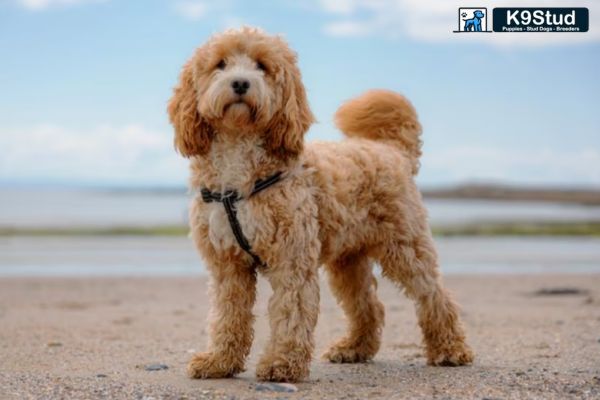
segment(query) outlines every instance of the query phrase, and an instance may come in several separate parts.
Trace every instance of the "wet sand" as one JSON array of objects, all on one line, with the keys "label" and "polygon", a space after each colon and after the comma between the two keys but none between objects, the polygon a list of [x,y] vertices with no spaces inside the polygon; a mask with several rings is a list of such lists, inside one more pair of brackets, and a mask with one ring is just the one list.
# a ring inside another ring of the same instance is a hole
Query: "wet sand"
[{"label": "wet sand", "polygon": [[[206,270],[190,239],[183,236],[58,236],[16,236],[0,238],[0,278],[11,276],[77,276],[81,277],[98,276],[178,276],[187,275],[196,276],[205,274]],[[444,274],[479,274],[484,273],[505,274],[560,273],[600,273],[600,237],[520,237],[516,236],[490,237],[457,236],[453,237],[434,237],[441,262],[441,268]]]},{"label": "wet sand", "polygon": [[[41,398],[165,398],[284,399],[448,398],[499,399],[522,398],[591,399],[600,397],[600,274],[587,275],[451,275],[446,278],[447,285],[462,305],[470,343],[478,355],[474,366],[455,368],[426,366],[412,304],[395,288],[383,280],[378,291],[386,306],[386,324],[382,349],[372,363],[353,365],[333,365],[316,357],[312,365],[310,380],[296,385],[298,392],[288,393],[257,390],[254,367],[268,334],[266,311],[269,290],[264,280],[260,281],[255,343],[245,372],[234,380],[190,380],[185,375],[186,362],[194,351],[203,349],[206,341],[205,320],[208,310],[205,277],[109,278],[0,278],[0,399]],[[344,318],[323,281],[320,317],[316,335],[317,355],[324,351],[328,343],[344,332]],[[540,289],[573,288],[575,293],[557,294],[551,290],[535,295]],[[144,368],[152,364],[165,364],[169,369],[148,371]]]}]

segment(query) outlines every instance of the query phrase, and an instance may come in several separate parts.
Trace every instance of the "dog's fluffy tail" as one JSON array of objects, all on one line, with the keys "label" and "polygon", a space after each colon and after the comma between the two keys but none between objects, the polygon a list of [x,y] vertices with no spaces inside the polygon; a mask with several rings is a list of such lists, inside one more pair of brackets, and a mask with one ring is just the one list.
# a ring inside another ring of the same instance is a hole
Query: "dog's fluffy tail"
[{"label": "dog's fluffy tail", "polygon": [[415,109],[407,99],[401,95],[391,91],[383,90],[370,90],[362,95],[346,102],[338,110],[335,115],[335,125],[349,137],[358,137],[385,142],[400,148],[408,155],[412,162],[414,176],[419,170],[419,158],[421,154],[421,127]]}]

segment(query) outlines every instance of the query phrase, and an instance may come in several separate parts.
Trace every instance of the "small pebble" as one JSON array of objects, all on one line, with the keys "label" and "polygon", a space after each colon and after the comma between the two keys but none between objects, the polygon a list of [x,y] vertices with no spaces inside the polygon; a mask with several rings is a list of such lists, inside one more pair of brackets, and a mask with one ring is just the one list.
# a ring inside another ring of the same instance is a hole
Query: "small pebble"
[{"label": "small pebble", "polygon": [[48,342],[47,345],[47,347],[61,347],[62,345],[62,343],[60,342]]},{"label": "small pebble", "polygon": [[260,383],[255,386],[255,391],[266,391],[279,392],[290,393],[299,391],[295,385],[287,383]]},{"label": "small pebble", "polygon": [[518,371],[514,374],[517,376],[522,376],[526,375],[525,372],[521,371]]},{"label": "small pebble", "polygon": [[144,368],[147,371],[156,371],[165,370],[169,368],[166,364],[151,364],[144,366]]},{"label": "small pebble", "polygon": [[105,378],[108,376],[105,374],[97,374],[96,377],[99,378]]}]

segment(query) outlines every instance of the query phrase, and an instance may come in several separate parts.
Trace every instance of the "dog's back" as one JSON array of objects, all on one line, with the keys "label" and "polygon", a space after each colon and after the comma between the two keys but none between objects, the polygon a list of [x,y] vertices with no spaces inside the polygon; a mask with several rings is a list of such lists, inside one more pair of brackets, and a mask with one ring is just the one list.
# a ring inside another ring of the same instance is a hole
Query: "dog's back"
[{"label": "dog's back", "polygon": [[321,226],[322,251],[324,260],[336,257],[345,252],[371,247],[390,236],[390,230],[398,234],[399,228],[405,224],[408,231],[413,223],[421,224],[426,218],[413,177],[418,171],[421,152],[421,129],[415,110],[405,98],[393,92],[376,90],[369,92],[342,105],[336,114],[336,124],[349,138],[341,142],[315,142],[308,145],[304,155],[308,165],[314,166]]}]

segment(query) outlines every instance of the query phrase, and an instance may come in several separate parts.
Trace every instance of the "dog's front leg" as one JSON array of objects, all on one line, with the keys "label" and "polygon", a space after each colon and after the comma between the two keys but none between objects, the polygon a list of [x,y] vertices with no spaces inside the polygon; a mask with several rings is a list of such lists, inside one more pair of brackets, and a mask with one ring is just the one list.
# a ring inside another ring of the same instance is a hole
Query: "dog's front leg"
[{"label": "dog's front leg", "polygon": [[271,248],[273,256],[268,262],[264,273],[273,290],[268,307],[271,333],[270,340],[257,366],[257,378],[261,380],[291,382],[300,381],[308,376],[314,345],[313,331],[317,322],[319,307],[318,263],[320,250],[315,221],[308,221],[304,224],[296,224],[297,231],[291,230],[281,235]]},{"label": "dog's front leg", "polygon": [[253,325],[254,318],[252,311],[256,294],[256,273],[254,269],[249,267],[249,262],[232,257],[221,262],[213,260],[209,266],[211,273],[211,307],[209,332],[210,336],[209,352],[196,354],[188,364],[188,375],[193,378],[219,378],[230,377],[244,370],[244,364],[251,347],[253,336]]},{"label": "dog's front leg", "polygon": [[269,313],[271,333],[270,340],[257,367],[257,378],[261,380],[289,382],[297,382],[308,376],[314,346],[313,331],[317,321],[319,304],[319,292],[317,266],[315,260],[292,260],[287,266],[280,265],[266,274],[273,290],[272,296],[269,302]]}]

